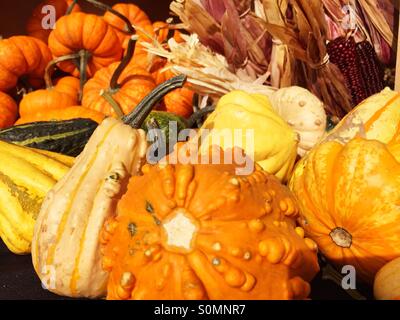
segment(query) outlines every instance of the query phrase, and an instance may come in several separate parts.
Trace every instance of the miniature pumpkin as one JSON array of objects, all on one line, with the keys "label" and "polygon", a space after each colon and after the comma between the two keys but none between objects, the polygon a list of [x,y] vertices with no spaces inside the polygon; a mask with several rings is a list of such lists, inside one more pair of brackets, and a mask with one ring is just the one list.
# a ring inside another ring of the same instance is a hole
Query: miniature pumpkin
[{"label": "miniature pumpkin", "polygon": [[18,107],[14,100],[8,95],[2,92],[0,92],[0,129],[6,128],[12,126],[15,122],[17,118],[18,111]]},{"label": "miniature pumpkin", "polygon": [[36,117],[40,120],[39,114],[42,114],[54,109],[58,109],[58,110],[77,105],[78,103],[79,79],[72,77],[66,77],[59,80],[55,86],[50,86],[46,89],[36,90],[25,95],[21,101],[20,106],[20,115],[22,119],[21,122],[26,122],[25,117],[31,117],[37,113]]},{"label": "miniature pumpkin", "polygon": [[139,102],[155,88],[156,84],[151,74],[141,67],[129,63],[133,54],[133,40],[131,39],[126,54],[120,63],[115,63],[98,71],[93,78],[88,81],[84,87],[82,105],[87,108],[99,111],[109,116],[122,116],[129,113]]},{"label": "miniature pumpkin", "polygon": [[292,87],[283,88],[278,90],[271,95],[271,103],[275,111],[299,134],[300,140],[298,147],[298,154],[302,157],[316,145],[324,136],[326,132],[327,116],[325,111],[323,102],[319,100],[316,96],[306,89],[294,86]]},{"label": "miniature pumpkin", "polygon": [[376,275],[374,285],[374,295],[376,299],[381,300],[400,300],[400,258],[398,258],[388,263],[383,267],[379,271]]},{"label": "miniature pumpkin", "polygon": [[[96,71],[113,63],[120,60],[122,55],[122,48],[117,35],[111,26],[105,22],[102,18],[96,15],[77,12],[66,16],[61,17],[56,23],[56,27],[50,34],[48,43],[53,56],[56,58],[82,52],[88,56],[85,62],[87,65],[87,73],[89,77],[92,77]],[[60,69],[78,77],[80,73],[76,65],[73,61],[65,61],[58,64]]]},{"label": "miniature pumpkin", "polygon": [[[26,30],[28,35],[36,38],[41,40],[46,43],[48,42],[48,38],[53,28],[43,28],[43,22],[49,12],[42,10],[47,6],[52,6],[54,9],[56,15],[54,20],[57,20],[64,15],[65,15],[70,7],[74,2],[74,0],[45,0],[35,7],[30,17],[27,22],[26,26]],[[72,9],[72,12],[80,11],[79,5],[76,3]]]},{"label": "miniature pumpkin", "polygon": [[[123,3],[118,3],[111,8],[120,13],[127,18],[134,27],[139,27],[149,34],[149,35],[153,36],[153,29],[152,22],[144,11],[139,7],[131,3],[127,4]],[[124,49],[127,49],[128,45],[128,42],[132,35],[129,28],[124,21],[108,10],[104,15],[104,19],[107,23],[113,27],[117,34],[120,40],[121,44]],[[140,30],[136,34],[140,37],[144,36]]]},{"label": "miniature pumpkin", "polygon": [[290,176],[296,159],[297,153],[298,135],[290,127],[273,109],[267,97],[262,95],[250,94],[243,91],[233,91],[220,99],[214,112],[209,115],[199,132],[198,137],[205,136],[199,141],[196,139],[192,140],[200,144],[201,152],[207,151],[210,146],[216,144],[226,149],[235,146],[242,147],[246,153],[268,172],[273,174],[281,180],[286,181]]},{"label": "miniature pumpkin", "polygon": [[110,272],[107,299],[173,300],[214,299],[306,299],[310,292],[309,282],[318,271],[315,242],[304,237],[304,230],[296,227],[297,205],[291,193],[273,176],[265,172],[259,167],[251,174],[244,176],[236,176],[237,164],[178,164],[163,163],[154,166],[146,165],[143,169],[143,176],[131,177],[127,192],[118,204],[116,216],[107,220],[101,236],[103,259],[103,267]]},{"label": "miniature pumpkin", "polygon": [[27,36],[14,36],[7,39],[0,39],[0,91],[7,91],[17,85],[18,80],[22,77],[26,77],[32,84],[36,84],[42,80],[43,78],[47,64],[51,61],[51,53],[45,43],[35,38]]},{"label": "miniature pumpkin", "polygon": [[296,167],[290,185],[298,199],[301,211],[300,222],[309,237],[316,241],[322,253],[330,260],[340,266],[351,265],[355,267],[360,279],[372,284],[376,272],[389,261],[400,256],[400,170],[400,153],[395,154],[390,150],[399,150],[400,136],[399,126],[400,120],[400,94],[386,90],[381,93],[366,100],[342,120],[327,138],[312,150]]},{"label": "miniature pumpkin", "polygon": [[139,128],[150,112],[155,103],[167,92],[183,85],[185,78],[178,77],[162,85],[144,99],[131,114],[124,118],[124,122],[113,118],[108,118],[99,125],[84,149],[69,172],[48,194],[41,209],[35,228],[32,247],[32,256],[33,264],[38,275],[42,280],[47,279],[47,272],[52,266],[57,275],[54,283],[47,283],[49,290],[58,294],[75,297],[97,297],[105,295],[106,286],[108,275],[101,267],[99,247],[99,234],[105,219],[114,214],[115,206],[125,191],[130,176],[138,174],[147,152],[147,140],[144,131]]},{"label": "miniature pumpkin", "polygon": [[59,109],[42,110],[32,114],[29,114],[17,120],[16,125],[24,124],[29,123],[41,121],[52,121],[69,120],[81,118],[86,119],[91,119],[97,122],[97,123],[101,123],[105,119],[105,115],[97,111],[79,106],[70,106]]},{"label": "miniature pumpkin", "polygon": [[[166,95],[163,100],[164,104],[162,110],[173,113],[186,118],[189,118],[193,112],[193,102],[194,92],[186,87],[178,89]],[[171,78],[174,77],[174,73],[169,69],[164,70],[160,69],[156,74],[156,83],[158,84],[162,83]]]}]

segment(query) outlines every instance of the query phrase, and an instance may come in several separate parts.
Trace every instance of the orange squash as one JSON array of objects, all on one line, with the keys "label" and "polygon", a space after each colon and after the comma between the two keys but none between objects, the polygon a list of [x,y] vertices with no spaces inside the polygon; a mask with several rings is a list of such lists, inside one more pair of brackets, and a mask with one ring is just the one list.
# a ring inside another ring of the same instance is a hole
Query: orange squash
[{"label": "orange squash", "polygon": [[[111,8],[120,13],[128,19],[132,25],[140,27],[142,29],[147,33],[152,36],[153,32],[152,22],[144,11],[139,7],[133,4],[118,3]],[[124,49],[127,49],[129,40],[132,35],[130,32],[130,29],[124,21],[108,10],[104,15],[104,19],[107,23],[113,27],[117,34],[120,40],[121,44]],[[140,38],[144,36],[142,31],[135,32]]]},{"label": "orange squash", "polygon": [[[103,18],[96,15],[78,12],[62,17],[56,22],[56,28],[50,33],[49,40],[49,47],[52,53],[55,58],[78,53],[87,54],[86,58],[87,66],[86,70],[89,77],[93,76],[96,71],[113,63],[120,60],[122,55],[122,48],[117,35],[111,26],[104,21]],[[60,69],[75,76],[79,76],[79,71],[76,65],[73,61],[65,61],[58,64]]]},{"label": "orange squash", "polygon": [[6,128],[12,126],[16,120],[17,119],[18,109],[17,105],[13,99],[8,95],[2,92],[0,92],[0,129]]},{"label": "orange squash", "polygon": [[[65,14],[71,5],[74,1],[72,0],[45,0],[35,7],[30,17],[27,22],[26,26],[26,30],[28,35],[36,38],[41,40],[46,43],[48,42],[48,38],[50,33],[51,33],[52,29],[45,29],[43,26],[43,21],[48,13],[47,12],[43,13],[42,11],[45,6],[50,6],[54,7],[55,12],[56,16],[55,19],[57,20]],[[74,12],[80,11],[79,5],[75,4],[72,10]]]},{"label": "orange squash", "polygon": [[339,266],[350,265],[356,268],[358,278],[371,284],[377,271],[387,263],[400,255],[400,121],[400,94],[388,89],[366,100],[343,119],[327,138],[312,150],[296,167],[290,185],[297,197],[301,210],[300,222],[309,237],[316,241],[322,253],[330,260]]},{"label": "orange squash", "polygon": [[[190,117],[193,112],[193,102],[194,92],[186,87],[179,89],[175,90],[166,95],[163,100],[164,104],[162,109],[169,112],[174,113],[181,116],[186,118]],[[156,83],[158,84],[162,83],[171,78],[175,76],[173,72],[168,69],[164,71],[162,69],[155,73],[156,79]]]},{"label": "orange squash", "polygon": [[7,91],[15,87],[18,81],[21,77],[25,77],[33,84],[41,83],[44,75],[46,66],[51,60],[51,53],[45,43],[35,38],[27,36],[14,36],[7,39],[0,40],[0,91]]},{"label": "orange squash", "polygon": [[141,67],[133,64],[129,64],[133,55],[134,40],[130,39],[127,51],[121,62],[112,64],[108,68],[104,68],[97,72],[93,78],[88,81],[84,87],[82,105],[87,108],[99,111],[109,116],[116,116],[121,117],[127,114],[135,108],[137,104],[153,90],[156,86],[155,82],[151,74]]},{"label": "orange squash", "polygon": [[15,124],[17,125],[35,122],[42,121],[54,121],[69,120],[81,118],[86,119],[91,119],[99,123],[100,123],[105,119],[105,115],[97,111],[82,107],[83,106],[71,106],[60,109],[45,110],[30,114],[19,119]]},{"label": "orange squash", "polygon": [[40,118],[40,114],[44,114],[49,111],[55,109],[60,110],[69,107],[77,105],[78,103],[79,79],[72,77],[66,77],[59,80],[55,86],[50,86],[46,89],[36,90],[25,95],[21,101],[20,106],[21,123],[26,123],[25,117],[30,117],[36,114],[35,118]]},{"label": "orange squash", "polygon": [[296,227],[297,205],[291,193],[276,178],[257,167],[252,174],[245,176],[236,176],[236,164],[195,164],[181,164],[164,163],[153,166],[147,165],[142,168],[143,176],[131,177],[127,192],[118,204],[116,217],[110,218],[105,224],[100,240],[102,244],[103,268],[110,272],[107,299],[163,299],[306,299],[310,292],[309,282],[318,271],[315,242],[304,237],[304,229]]}]

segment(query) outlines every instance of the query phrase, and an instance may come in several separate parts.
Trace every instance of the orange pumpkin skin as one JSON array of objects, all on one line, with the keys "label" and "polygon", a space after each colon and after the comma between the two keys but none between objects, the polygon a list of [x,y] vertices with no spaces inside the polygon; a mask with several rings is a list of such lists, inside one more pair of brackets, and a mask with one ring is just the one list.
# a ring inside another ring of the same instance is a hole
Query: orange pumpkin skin
[{"label": "orange pumpkin skin", "polygon": [[27,36],[14,36],[7,39],[0,40],[0,91],[7,91],[12,88],[15,87],[20,77],[25,76],[34,84],[42,83],[43,76],[47,65],[51,59],[51,53],[45,43],[35,38]]},{"label": "orange pumpkin skin", "polygon": [[307,162],[300,163],[296,169],[291,182],[291,188],[297,197],[301,211],[301,217],[300,222],[309,237],[315,240],[323,254],[331,261],[341,266],[350,264],[356,268],[358,278],[372,284],[376,272],[389,261],[400,256],[400,157],[396,158],[389,150],[388,146],[376,140],[367,140],[360,138],[355,138],[343,145],[336,141],[325,142],[311,152],[308,156]]},{"label": "orange pumpkin skin", "polygon": [[79,95],[80,84],[80,80],[77,78],[69,76],[65,76],[67,77],[60,78],[55,81],[55,88],[57,91],[65,93],[73,97],[78,99]]},{"label": "orange pumpkin skin", "polygon": [[[194,92],[186,87],[182,87],[184,88],[177,89],[167,94],[164,98],[164,110],[181,116],[186,118],[190,117],[193,112],[193,102]],[[173,78],[176,75],[170,70],[165,70],[165,72],[161,69],[155,73],[156,81],[157,85],[162,83],[169,79]]]},{"label": "orange pumpkin skin", "polygon": [[107,299],[259,299],[304,299],[309,295],[310,287],[308,283],[318,271],[315,242],[304,238],[304,230],[296,227],[297,206],[291,193],[274,177],[259,169],[248,176],[235,176],[236,165],[206,165],[160,164],[155,166],[145,165],[142,170],[145,175],[132,178],[125,195],[118,204],[117,215],[106,222],[100,238],[104,269],[110,272]]},{"label": "orange pumpkin skin", "polygon": [[31,114],[44,113],[54,109],[60,110],[70,106],[74,106],[78,104],[78,92],[75,85],[79,84],[79,80],[72,77],[68,77],[59,80],[57,84],[52,88],[37,90],[29,93],[25,95],[20,104],[20,110],[19,110],[21,118],[29,117]]},{"label": "orange pumpkin skin", "polygon": [[[113,63],[120,60],[122,56],[122,48],[117,35],[111,26],[104,21],[103,18],[96,15],[78,12],[62,17],[56,22],[56,28],[50,34],[48,43],[51,51],[55,58],[70,54],[77,53],[81,50],[89,51],[90,55],[87,66],[87,72],[89,77],[93,76],[96,71]],[[65,61],[58,64],[60,69],[75,76],[79,76],[79,71],[76,66],[72,61]]]},{"label": "orange pumpkin skin", "polygon": [[[152,23],[146,13],[139,7],[133,4],[118,3],[112,7],[115,10],[123,15],[128,18],[132,25],[137,26],[143,29],[147,33],[153,37],[153,32]],[[108,11],[104,14],[104,19],[107,23],[113,27],[117,34],[123,48],[123,49],[127,49],[129,40],[131,36],[128,33],[129,31],[124,21],[112,13]],[[143,37],[143,32],[139,31],[137,33],[139,37]]]},{"label": "orange pumpkin skin", "polygon": [[[71,4],[72,4],[73,0],[45,0],[35,7],[30,18],[28,20],[26,26],[26,30],[28,35],[36,38],[41,40],[46,43],[48,42],[48,38],[50,33],[51,33],[52,29],[44,29],[42,25],[43,20],[48,13],[42,13],[43,6],[53,6],[55,10],[57,20],[64,15]],[[80,11],[79,5],[75,4],[72,12],[76,12]]]},{"label": "orange pumpkin skin", "polygon": [[0,129],[6,128],[12,126],[16,120],[17,119],[18,109],[17,105],[13,99],[8,95],[2,92],[0,92]]},{"label": "orange pumpkin skin", "polygon": [[91,119],[99,123],[100,123],[105,119],[105,115],[99,112],[80,106],[71,106],[60,109],[56,109],[45,111],[45,110],[34,113],[21,118],[15,123],[17,125],[35,122],[42,121],[56,121],[77,119],[78,118]]},{"label": "orange pumpkin skin", "polygon": [[110,81],[119,63],[115,63],[106,68],[104,68],[97,72],[94,77],[87,82],[84,87],[82,105],[87,108],[96,110],[108,116],[115,116],[116,114],[111,106],[101,94],[102,91],[109,90],[114,99],[120,106],[124,114],[127,114],[135,108],[137,104],[155,88],[156,84],[150,73],[143,69],[143,68],[131,65],[124,69],[118,81],[120,85],[119,89],[111,90],[109,89],[110,85]]}]

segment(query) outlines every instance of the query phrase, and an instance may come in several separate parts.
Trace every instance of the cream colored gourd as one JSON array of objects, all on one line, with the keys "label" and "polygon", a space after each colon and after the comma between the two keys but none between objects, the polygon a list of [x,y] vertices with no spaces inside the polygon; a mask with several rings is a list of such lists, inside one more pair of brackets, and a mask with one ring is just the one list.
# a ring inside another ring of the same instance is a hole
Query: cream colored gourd
[{"label": "cream colored gourd", "polygon": [[273,93],[270,98],[273,108],[300,136],[300,141],[298,147],[298,154],[302,157],[318,143],[325,134],[326,130],[327,116],[325,111],[323,102],[319,100],[316,96],[306,89],[296,86],[283,88]]},{"label": "cream colored gourd", "polygon": [[386,264],[377,274],[375,278],[374,287],[374,295],[376,299],[381,300],[400,300],[400,258],[398,258]]},{"label": "cream colored gourd", "polygon": [[37,273],[44,284],[51,291],[60,295],[75,297],[101,297],[106,294],[107,272],[103,271],[101,264],[101,256],[99,248],[99,233],[106,219],[113,215],[118,201],[124,193],[130,177],[138,174],[145,159],[147,148],[147,142],[144,130],[138,129],[155,104],[165,93],[182,86],[185,80],[182,76],[171,80],[157,88],[137,106],[135,110],[122,121],[111,118],[106,119],[96,130],[83,151],[70,171],[48,194],[41,209],[35,229],[32,247],[32,254],[33,264]]}]

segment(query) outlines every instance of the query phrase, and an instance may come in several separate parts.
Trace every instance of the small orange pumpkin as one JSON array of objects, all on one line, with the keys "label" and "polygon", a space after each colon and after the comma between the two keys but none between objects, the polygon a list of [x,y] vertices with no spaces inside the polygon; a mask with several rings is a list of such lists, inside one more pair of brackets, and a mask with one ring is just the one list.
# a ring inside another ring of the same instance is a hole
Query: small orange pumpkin
[{"label": "small orange pumpkin", "polygon": [[44,75],[46,66],[51,60],[51,53],[45,43],[35,38],[27,36],[14,36],[7,39],[0,40],[0,91],[7,91],[15,87],[19,79],[24,76],[33,84],[41,83]]},{"label": "small orange pumpkin", "polygon": [[[56,58],[81,52],[85,52],[88,56],[86,69],[89,77],[93,76],[96,71],[113,63],[120,60],[122,56],[122,48],[118,37],[112,27],[103,20],[103,18],[96,15],[77,12],[66,16],[61,17],[56,24],[56,28],[50,33],[49,40],[49,47],[54,57]],[[79,76],[79,71],[76,65],[73,61],[65,61],[58,64],[60,69],[75,76]]]},{"label": "small orange pumpkin", "polygon": [[29,118],[36,114],[34,117],[40,117],[40,114],[44,114],[50,110],[55,109],[59,110],[68,107],[77,105],[78,103],[79,79],[72,77],[66,77],[59,80],[55,86],[50,86],[46,89],[36,90],[25,95],[21,101],[20,106],[20,114],[21,118],[20,122],[26,123],[27,121],[25,117]]},{"label": "small orange pumpkin", "polygon": [[[164,104],[163,108],[164,110],[181,116],[186,118],[190,117],[193,112],[193,102],[194,92],[186,87],[175,90],[166,95],[163,100]],[[156,81],[157,85],[162,83],[169,79],[173,78],[175,76],[173,72],[169,69],[164,70],[160,69],[155,73]],[[165,66],[168,67],[168,65]]]},{"label": "small orange pumpkin", "polygon": [[18,109],[17,105],[13,99],[8,95],[2,92],[0,92],[0,129],[6,128],[12,126],[16,120],[17,119]]},{"label": "small orange pumpkin", "polygon": [[[153,37],[153,31],[152,22],[144,11],[139,7],[133,4],[118,3],[111,8],[120,13],[124,16],[130,21],[132,25],[140,27],[142,29],[147,33]],[[113,27],[117,34],[120,40],[121,44],[124,49],[127,49],[129,40],[131,36],[129,28],[123,20],[108,10],[104,15],[104,19],[107,23]],[[137,34],[140,38],[144,36],[142,32],[138,30]]]},{"label": "small orange pumpkin", "polygon": [[197,299],[305,299],[310,293],[309,282],[318,271],[316,244],[311,240],[304,237],[304,229],[296,227],[297,205],[291,193],[273,176],[257,168],[252,174],[245,176],[236,176],[236,164],[195,164],[171,164],[147,165],[142,168],[144,175],[131,178],[127,192],[118,204],[116,217],[110,218],[105,224],[100,239],[103,257],[103,268],[110,272],[107,299],[152,299],[156,300]]},{"label": "small orange pumpkin", "polygon": [[117,114],[114,107],[104,95],[109,94],[118,104],[123,114],[127,114],[134,109],[136,105],[155,88],[156,84],[150,73],[140,67],[132,65],[125,69],[119,78],[120,85],[114,87],[109,85],[114,73],[119,65],[119,63],[115,63],[97,72],[93,78],[88,81],[84,87],[82,105],[87,108],[99,111],[109,116],[116,116]]},{"label": "small orange pumpkin", "polygon": [[71,106],[60,109],[44,110],[22,117],[15,123],[17,125],[34,122],[43,121],[54,121],[69,120],[81,118],[86,119],[91,119],[99,123],[100,123],[105,119],[105,115],[97,111],[82,107],[83,106]]},{"label": "small orange pumpkin", "polygon": [[[46,43],[48,42],[48,38],[50,33],[51,33],[52,29],[45,29],[42,24],[45,17],[48,13],[47,12],[43,13],[42,11],[45,6],[51,6],[54,8],[56,15],[56,20],[65,15],[71,4],[75,1],[71,0],[45,0],[35,7],[30,17],[27,22],[26,26],[26,30],[28,35],[36,38],[41,40]],[[71,12],[76,12],[80,11],[79,5],[75,4]]]}]

